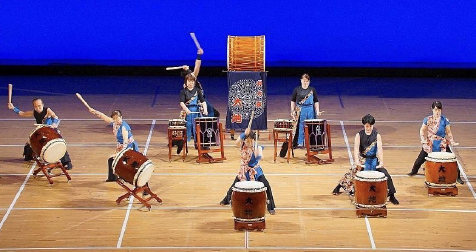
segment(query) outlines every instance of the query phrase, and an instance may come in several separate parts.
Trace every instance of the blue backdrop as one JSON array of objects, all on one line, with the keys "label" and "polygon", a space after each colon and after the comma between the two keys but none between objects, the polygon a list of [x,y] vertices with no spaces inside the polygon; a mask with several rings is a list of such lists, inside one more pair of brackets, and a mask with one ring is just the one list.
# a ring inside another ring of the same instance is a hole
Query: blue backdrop
[{"label": "blue backdrop", "polygon": [[120,0],[112,1],[90,0],[48,0],[44,1],[32,0],[11,1],[2,0],[0,6],[0,61],[4,64],[45,64],[49,63],[98,64],[112,65],[117,64],[166,65],[193,60],[196,50],[188,32],[195,32],[205,51],[204,65],[226,66],[226,35],[266,35],[266,65],[293,66],[395,66],[410,67],[433,66],[458,67],[474,66],[476,62],[476,4],[471,0],[453,1],[400,0],[374,1],[345,0],[335,1],[315,0],[311,1],[249,0],[232,1]]}]

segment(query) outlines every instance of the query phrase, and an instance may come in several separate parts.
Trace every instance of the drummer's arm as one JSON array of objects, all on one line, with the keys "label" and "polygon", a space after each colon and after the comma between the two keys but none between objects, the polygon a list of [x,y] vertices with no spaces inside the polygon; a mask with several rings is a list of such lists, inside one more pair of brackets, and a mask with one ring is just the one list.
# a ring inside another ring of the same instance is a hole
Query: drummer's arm
[{"label": "drummer's arm", "polygon": [[379,134],[377,134],[377,155],[379,162],[379,167],[384,167],[384,159],[382,143],[381,135]]},{"label": "drummer's arm", "polygon": [[264,156],[263,155],[263,148],[262,146],[258,146],[257,150],[255,152],[255,157],[259,160],[263,160]]},{"label": "drummer's arm", "polygon": [[459,145],[459,143],[456,143],[453,138],[452,131],[451,133],[450,125],[447,125],[445,128],[446,135],[446,139],[450,142],[451,145]]},{"label": "drummer's arm", "polygon": [[294,101],[291,101],[291,116],[293,119],[297,119],[294,117],[296,116],[295,112],[295,108],[296,104]]},{"label": "drummer's arm", "polygon": [[51,126],[54,128],[57,128],[59,120],[58,121],[58,117],[49,107],[47,110],[47,117],[49,117],[53,118],[53,122]]},{"label": "drummer's arm", "polygon": [[316,118],[320,115],[319,104],[319,102],[315,102],[314,104],[315,112],[316,110],[315,114],[316,112]]},{"label": "drummer's arm", "polygon": [[122,127],[121,133],[122,131],[123,141],[123,148],[125,148],[129,143],[128,132],[126,128],[127,127],[122,126],[121,129]]},{"label": "drummer's arm", "polygon": [[191,112],[187,106],[186,106],[184,102],[180,102],[180,105],[183,110],[188,114],[192,113]]},{"label": "drummer's arm", "polygon": [[195,77],[196,78],[197,78],[200,70],[201,64],[201,55],[203,55],[203,49],[198,49],[197,54],[197,59],[196,59],[193,73]]},{"label": "drummer's arm", "polygon": [[32,117],[33,115],[33,111],[22,111],[18,108],[13,105],[13,103],[8,103],[8,108],[18,114],[19,116],[24,117]]},{"label": "drummer's arm", "polygon": [[359,151],[360,141],[360,137],[358,133],[357,133],[355,137],[354,144],[354,165],[356,166],[360,165],[359,156],[360,155]]},{"label": "drummer's arm", "polygon": [[99,118],[103,120],[108,123],[112,123],[114,120],[110,117],[99,111],[91,108],[89,111],[93,114],[95,115]]},{"label": "drummer's arm", "polygon": [[427,134],[428,130],[428,126],[426,124],[422,124],[421,128],[420,129],[420,135],[421,143],[424,144],[428,143],[428,136]]}]

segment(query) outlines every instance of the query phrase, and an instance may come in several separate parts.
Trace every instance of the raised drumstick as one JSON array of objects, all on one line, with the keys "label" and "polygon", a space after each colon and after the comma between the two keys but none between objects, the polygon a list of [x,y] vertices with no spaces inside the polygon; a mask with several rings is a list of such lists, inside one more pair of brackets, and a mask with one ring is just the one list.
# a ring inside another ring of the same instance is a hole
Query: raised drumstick
[{"label": "raised drumstick", "polygon": [[197,49],[201,49],[201,47],[199,43],[197,37],[196,39],[195,33],[190,33],[190,35],[195,44]]},{"label": "raised drumstick", "polygon": [[166,70],[174,70],[183,69],[183,66],[179,66],[175,67],[167,67]]},{"label": "raised drumstick", "polygon": [[253,121],[255,111],[253,110],[251,115],[250,118],[248,125],[248,129],[249,127],[251,130],[251,126]]},{"label": "raised drumstick", "polygon": [[86,107],[90,110],[92,109],[88,104],[82,97],[79,93],[76,93],[76,95]]},{"label": "raised drumstick", "polygon": [[13,86],[12,84],[8,84],[8,103],[12,103],[12,92]]}]

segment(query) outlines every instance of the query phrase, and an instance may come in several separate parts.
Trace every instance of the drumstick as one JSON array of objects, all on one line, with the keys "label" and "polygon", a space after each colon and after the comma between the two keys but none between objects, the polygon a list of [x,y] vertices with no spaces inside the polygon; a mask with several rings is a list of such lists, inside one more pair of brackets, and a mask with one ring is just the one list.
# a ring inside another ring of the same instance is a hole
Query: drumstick
[{"label": "drumstick", "polygon": [[166,70],[172,70],[183,69],[183,66],[179,66],[175,67],[167,67]]},{"label": "drumstick", "polygon": [[251,115],[250,118],[248,125],[247,129],[248,128],[251,129],[252,122],[254,117],[254,110],[253,110]]},{"label": "drumstick", "polygon": [[197,48],[197,49],[201,49],[201,47],[195,35],[195,33],[190,33],[190,35],[195,44]]},{"label": "drumstick", "polygon": [[82,97],[79,93],[76,93],[76,95],[86,107],[90,110],[92,109],[88,104]]},{"label": "drumstick", "polygon": [[12,84],[8,84],[8,103],[12,103]]}]

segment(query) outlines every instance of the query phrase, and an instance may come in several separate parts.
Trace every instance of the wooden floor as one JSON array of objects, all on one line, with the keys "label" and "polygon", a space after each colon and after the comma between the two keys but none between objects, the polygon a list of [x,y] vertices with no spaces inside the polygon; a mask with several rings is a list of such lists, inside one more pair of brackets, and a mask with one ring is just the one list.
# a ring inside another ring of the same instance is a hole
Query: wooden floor
[{"label": "wooden floor", "polygon": [[[152,94],[146,97],[137,95],[91,95],[84,97],[93,107],[106,113],[118,108],[123,111],[125,120],[130,124],[141,149],[156,166],[155,172],[150,181],[152,190],[164,200],[162,205],[154,203],[150,212],[135,200],[116,205],[115,199],[126,192],[115,183],[105,183],[108,156],[114,152],[115,142],[110,127],[90,114],[73,95],[43,97],[45,104],[52,107],[61,119],[60,130],[68,145],[68,150],[73,160],[72,181],[68,184],[65,177],[54,178],[54,184],[50,187],[44,177],[32,178],[31,173],[34,167],[21,159],[23,147],[33,127],[34,119],[22,119],[6,109],[0,110],[0,130],[1,134],[0,155],[0,250],[112,250],[119,249],[143,251],[160,249],[185,251],[208,250],[218,251],[241,250],[275,250],[284,251],[341,250],[368,251],[376,249],[395,251],[467,251],[476,249],[476,195],[473,188],[476,184],[476,100],[443,99],[444,114],[451,119],[453,133],[460,146],[455,149],[463,174],[464,185],[458,185],[459,195],[455,197],[428,196],[422,175],[411,177],[406,176],[420,150],[418,131],[424,116],[430,113],[431,99],[402,99],[394,98],[321,96],[320,101],[324,119],[330,121],[335,162],[327,165],[305,165],[305,152],[301,149],[295,150],[295,158],[288,163],[280,157],[274,164],[272,143],[265,131],[261,135],[260,143],[266,146],[262,167],[272,187],[277,208],[276,215],[266,217],[267,229],[263,232],[234,232],[231,208],[218,205],[239,170],[238,152],[227,134],[225,144],[226,162],[213,164],[196,164],[196,150],[191,149],[185,163],[175,154],[172,162],[168,162],[166,140],[167,120],[178,117],[179,111],[175,97],[163,96],[152,108],[150,102],[154,98]],[[345,194],[335,196],[330,193],[339,179],[349,169],[354,136],[361,129],[360,118],[369,112],[377,118],[376,127],[383,137],[386,167],[393,177],[400,205],[388,205],[388,218],[357,218],[349,197]],[[288,96],[269,96],[268,101],[268,116],[270,129],[274,119],[288,118]],[[15,97],[15,104],[23,110],[30,109],[32,96]],[[222,99],[211,97],[211,101],[224,116],[226,105]]]}]

